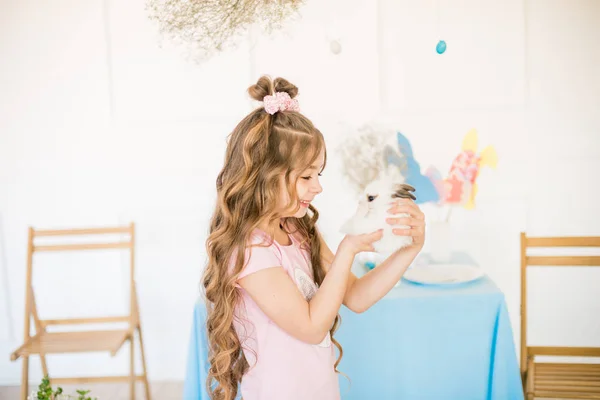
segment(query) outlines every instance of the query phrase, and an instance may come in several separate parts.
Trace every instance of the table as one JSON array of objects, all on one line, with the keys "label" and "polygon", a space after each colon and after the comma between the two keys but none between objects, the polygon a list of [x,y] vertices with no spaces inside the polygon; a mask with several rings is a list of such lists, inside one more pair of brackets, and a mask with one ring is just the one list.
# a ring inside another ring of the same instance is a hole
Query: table
[{"label": "table", "polygon": [[204,300],[199,298],[194,307],[193,319],[188,351],[186,374],[184,385],[184,391],[183,400],[210,400],[206,388],[206,382],[208,370],[208,341],[206,331],[206,319],[207,315]]},{"label": "table", "polygon": [[[503,294],[489,277],[485,276],[477,281],[451,286],[432,286],[415,284],[403,280],[383,299],[363,314],[355,314],[342,306],[342,324],[335,337],[343,345],[344,355],[338,369],[349,377],[340,376],[340,388],[343,400],[398,399],[421,400],[521,400],[523,396],[519,370],[510,322]],[[194,320],[189,349],[187,372],[184,388],[184,400],[208,400],[205,390],[207,349],[204,328],[206,313],[203,302],[198,302],[194,310]],[[456,255],[454,260],[469,260],[463,255]]]},{"label": "table", "polygon": [[[340,387],[343,399],[385,399],[512,400],[524,399],[511,326],[503,294],[489,277],[485,276],[477,281],[455,285],[420,285],[403,280],[388,295],[363,314],[354,314],[344,307],[340,312],[343,322],[335,336],[344,348],[344,355],[338,369],[351,379],[340,376]],[[453,255],[451,262],[473,263],[467,255],[458,253]]]}]

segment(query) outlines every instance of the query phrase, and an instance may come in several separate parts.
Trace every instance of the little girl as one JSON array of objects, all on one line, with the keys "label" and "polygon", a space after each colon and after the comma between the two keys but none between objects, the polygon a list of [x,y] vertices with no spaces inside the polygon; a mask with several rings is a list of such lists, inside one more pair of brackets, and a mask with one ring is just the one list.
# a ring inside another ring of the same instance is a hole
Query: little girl
[{"label": "little girl", "polygon": [[[358,313],[365,311],[391,290],[421,249],[424,241],[424,215],[411,200],[401,200],[389,206],[392,214],[407,213],[409,218],[389,218],[389,224],[410,226],[410,229],[394,230],[395,234],[412,236],[414,244],[395,253],[380,265],[359,279],[349,271],[355,255],[360,252],[373,250],[372,244],[383,236],[381,231],[363,235],[345,236],[334,255],[327,247],[316,226],[319,213],[310,203],[322,190],[319,179],[326,163],[325,143],[322,134],[299,110],[296,87],[284,79],[263,77],[247,90],[252,98],[264,103],[240,122],[229,137],[224,164],[216,183],[217,201],[207,242],[208,264],[202,277],[208,306],[209,372],[207,387],[212,399],[233,400],[238,394],[238,385],[244,400],[332,400],[340,398],[336,369],[343,350],[333,337],[339,322],[338,312],[342,304]],[[334,346],[340,351],[336,361]]]}]

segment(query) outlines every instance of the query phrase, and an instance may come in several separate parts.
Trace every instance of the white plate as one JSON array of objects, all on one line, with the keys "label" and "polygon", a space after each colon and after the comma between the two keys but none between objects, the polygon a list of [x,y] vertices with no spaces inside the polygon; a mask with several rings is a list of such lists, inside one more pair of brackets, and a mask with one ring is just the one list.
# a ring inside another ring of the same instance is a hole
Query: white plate
[{"label": "white plate", "polygon": [[485,275],[480,268],[469,264],[459,264],[434,264],[417,266],[408,270],[404,273],[403,278],[413,283],[443,285],[456,284],[470,282],[480,278]]}]

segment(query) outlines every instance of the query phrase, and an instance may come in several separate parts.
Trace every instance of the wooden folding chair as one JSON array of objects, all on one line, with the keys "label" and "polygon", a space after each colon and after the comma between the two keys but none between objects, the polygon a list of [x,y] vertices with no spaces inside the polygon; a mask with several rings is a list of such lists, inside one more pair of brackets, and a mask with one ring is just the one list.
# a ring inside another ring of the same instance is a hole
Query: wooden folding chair
[{"label": "wooden folding chair", "polygon": [[[11,354],[11,360],[16,361],[19,357],[23,357],[22,373],[21,400],[27,400],[29,357],[36,354],[40,356],[43,373],[48,376],[46,354],[68,353],[107,352],[114,356],[128,340],[130,344],[130,375],[121,376],[65,378],[50,377],[51,384],[70,384],[113,382],[130,382],[130,399],[135,399],[135,381],[144,382],[146,399],[150,400],[150,393],[148,381],[134,273],[135,228],[133,222],[128,226],[121,227],[51,230],[36,230],[29,227],[27,261],[24,334],[24,343]],[[32,284],[34,254],[44,252],[99,250],[107,250],[111,249],[129,250],[130,311],[128,316],[43,320],[39,319]],[[41,237],[96,235],[104,235],[127,234],[129,239],[122,241],[109,241],[101,243],[63,244],[41,245],[35,243],[35,239]],[[127,328],[115,330],[99,330],[56,332],[47,332],[47,326],[118,323],[126,323]],[[143,375],[135,375],[134,358],[134,341],[136,329],[139,337],[141,361],[143,368]],[[30,335],[30,321],[32,317],[35,325],[35,335]]]},{"label": "wooden folding chair", "polygon": [[600,266],[600,256],[527,256],[527,249],[533,248],[600,247],[600,237],[527,237],[525,233],[521,233],[521,341],[520,345],[521,361],[521,371],[524,388],[528,400],[535,398],[599,399],[600,399],[600,364],[557,362],[552,363],[536,362],[535,356],[600,357],[600,348],[590,347],[532,347],[527,345],[527,267],[541,266],[556,267],[583,266]]}]

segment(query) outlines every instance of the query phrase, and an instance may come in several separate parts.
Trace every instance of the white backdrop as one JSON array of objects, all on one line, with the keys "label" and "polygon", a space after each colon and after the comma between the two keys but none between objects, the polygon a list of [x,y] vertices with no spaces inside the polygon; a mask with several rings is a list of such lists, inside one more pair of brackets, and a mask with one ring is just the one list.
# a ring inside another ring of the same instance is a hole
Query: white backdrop
[{"label": "white backdrop", "polygon": [[[467,130],[478,129],[481,148],[492,143],[500,156],[497,170],[482,172],[476,211],[454,213],[455,247],[469,251],[505,293],[517,341],[519,330],[519,231],[537,235],[600,235],[597,174],[600,169],[600,55],[600,2],[592,0],[527,0],[395,1],[389,0],[307,1],[301,20],[271,38],[254,35],[237,50],[223,54],[200,66],[185,62],[172,48],[159,48],[156,29],[146,17],[143,0],[122,2],[57,0],[50,3],[2,0],[0,4],[0,207],[1,225],[0,263],[0,384],[19,384],[21,363],[9,363],[9,355],[22,338],[27,227],[102,225],[134,220],[139,228],[137,277],[151,380],[183,379],[192,312],[204,259],[204,241],[213,204],[215,176],[222,165],[225,136],[252,107],[244,90],[263,73],[284,76],[299,86],[301,107],[325,134],[331,156],[323,181],[325,190],[316,202],[322,214],[321,229],[333,249],[341,238],[337,228],[354,209],[353,197],[342,180],[334,149],[341,144],[351,128],[373,120],[391,125],[409,137],[421,166],[433,164],[445,173]],[[539,344],[600,345],[600,273],[576,270],[533,277],[530,337]],[[95,286],[87,300],[104,304],[93,312],[115,311],[127,301],[122,291],[123,259],[117,258],[115,268],[92,274],[90,265],[38,270],[35,281],[64,289],[59,294],[74,299],[85,285]],[[54,374],[124,373],[127,354],[124,350],[114,360],[103,356],[62,356],[50,358],[49,365]],[[343,50],[338,56],[329,51],[330,38],[339,39]],[[443,56],[434,53],[439,38],[449,43]],[[38,380],[42,372],[35,357],[30,378]],[[82,284],[73,283],[79,268],[87,268]],[[71,316],[65,302],[64,316]]]}]

